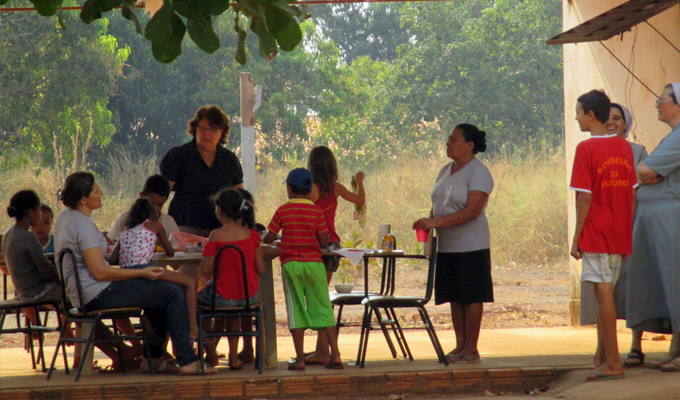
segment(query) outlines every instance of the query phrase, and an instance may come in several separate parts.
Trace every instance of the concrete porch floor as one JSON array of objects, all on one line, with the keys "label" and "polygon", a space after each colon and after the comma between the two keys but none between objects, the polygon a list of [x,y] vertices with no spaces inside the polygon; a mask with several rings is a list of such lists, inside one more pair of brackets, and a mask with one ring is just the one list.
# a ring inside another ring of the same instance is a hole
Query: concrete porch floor
[{"label": "concrete porch floor", "polygon": [[[393,394],[413,393],[417,396],[454,396],[480,394],[488,390],[492,393],[523,394],[527,390],[549,385],[551,389],[539,396],[544,398],[603,399],[664,399],[680,397],[680,375],[639,368],[627,370],[627,379],[585,383],[586,370],[592,366],[592,353],[595,347],[595,330],[591,328],[558,327],[486,330],[482,332],[479,346],[484,361],[474,364],[455,364],[448,367],[437,363],[433,347],[424,331],[406,331],[406,337],[416,360],[392,359],[382,334],[371,332],[365,369],[347,364],[343,370],[328,370],[320,366],[308,366],[305,372],[288,372],[285,363],[294,354],[291,337],[278,336],[279,368],[267,370],[260,376],[250,365],[240,371],[228,371],[225,359],[221,362],[218,375],[187,377],[159,374],[152,376],[136,371],[125,373],[82,375],[79,382],[74,382],[74,372],[65,376],[61,356],[57,361],[57,369],[49,382],[44,373],[31,370],[30,355],[22,349],[0,349],[0,399],[178,399],[267,398],[369,398],[386,399]],[[339,342],[344,362],[355,360],[359,334],[340,334]],[[648,362],[667,350],[669,342],[645,340],[643,346]],[[446,352],[454,347],[455,337],[452,330],[442,330],[437,333]],[[624,331],[619,333],[619,346],[623,356],[628,350],[630,334]],[[94,353],[100,365],[107,365],[109,360],[99,352]],[[46,346],[46,358],[50,361],[55,348]],[[314,336],[306,336],[307,349],[313,346]],[[224,340],[220,345],[221,352],[227,352],[227,344]]]}]

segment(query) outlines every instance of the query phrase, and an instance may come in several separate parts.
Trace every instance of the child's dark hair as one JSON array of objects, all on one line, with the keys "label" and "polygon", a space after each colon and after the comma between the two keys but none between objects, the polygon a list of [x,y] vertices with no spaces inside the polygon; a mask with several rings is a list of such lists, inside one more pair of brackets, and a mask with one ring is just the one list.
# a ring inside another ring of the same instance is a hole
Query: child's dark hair
[{"label": "child's dark hair", "polygon": [[38,208],[41,204],[40,199],[34,190],[21,190],[13,195],[10,200],[10,203],[7,209],[8,216],[17,220],[21,220],[29,210]]},{"label": "child's dark hair", "polygon": [[143,187],[142,191],[143,195],[156,194],[162,197],[168,197],[170,193],[170,188],[169,181],[164,177],[160,175],[156,174],[147,178]]},{"label": "child's dark hair", "polygon": [[58,192],[58,196],[64,205],[72,209],[77,209],[79,203],[83,197],[88,197],[92,191],[95,180],[94,175],[88,172],[80,171],[70,174],[65,180],[63,189]]},{"label": "child's dark hair", "polygon": [[287,184],[293,193],[299,195],[306,195],[310,193],[312,189],[308,188],[304,188],[294,184],[288,183]]},{"label": "child's dark hair", "polygon": [[332,151],[327,146],[315,146],[310,152],[308,160],[308,168],[312,174],[314,183],[318,184],[321,197],[325,197],[331,195],[334,189],[334,184],[339,178],[336,160]]},{"label": "child's dark hair", "polygon": [[41,212],[44,213],[49,213],[51,218],[53,219],[54,218],[54,214],[52,208],[45,204],[42,204],[41,207]]},{"label": "child's dark hair", "polygon": [[256,224],[255,222],[254,209],[254,199],[252,194],[247,190],[242,188],[238,188],[237,190],[250,205],[252,210],[252,221],[245,219],[241,220],[245,222],[247,227],[251,229],[254,229]]},{"label": "child's dark hair", "polygon": [[610,100],[603,90],[592,90],[582,95],[576,100],[580,103],[583,110],[586,115],[589,111],[593,111],[596,120],[603,124],[606,123],[609,117],[610,109]]},{"label": "child's dark hair", "polygon": [[[235,220],[239,220],[243,226],[250,228],[254,228],[255,222],[254,207],[253,203],[246,198],[239,190],[231,188],[221,190],[215,197],[214,200],[215,205],[230,219]],[[252,198],[249,192],[248,194]]]},{"label": "child's dark hair", "polygon": [[129,211],[129,212],[124,224],[125,229],[130,229],[144,222],[149,219],[155,215],[157,211],[150,201],[146,198],[138,198],[133,204]]}]

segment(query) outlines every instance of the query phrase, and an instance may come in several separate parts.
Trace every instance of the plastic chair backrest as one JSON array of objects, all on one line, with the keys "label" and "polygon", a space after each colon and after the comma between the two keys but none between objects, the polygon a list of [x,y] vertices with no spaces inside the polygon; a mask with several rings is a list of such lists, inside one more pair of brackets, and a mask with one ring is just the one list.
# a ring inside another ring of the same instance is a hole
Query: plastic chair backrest
[{"label": "plastic chair backrest", "polygon": [[228,249],[235,249],[238,253],[241,260],[241,264],[245,299],[245,308],[246,312],[250,311],[250,300],[251,295],[248,290],[247,267],[245,257],[242,250],[237,245],[225,244],[218,249],[214,257],[213,274],[213,283],[210,295],[211,299],[210,312],[215,313],[216,290],[219,273],[219,262],[222,252]]},{"label": "plastic chair backrest", "polygon": [[67,295],[66,286],[67,288],[66,280],[64,279],[63,260],[66,255],[70,256],[75,278],[78,298],[80,305],[81,306],[76,308],[85,315],[89,317],[89,313],[86,312],[84,308],[84,300],[82,294],[82,287],[75,254],[71,249],[65,248],[60,251],[58,255],[57,262],[58,269],[61,282],[63,301],[64,306],[68,313],[70,311],[67,305],[71,304]]},{"label": "plastic chair backrest", "polygon": [[425,302],[426,304],[430,300],[433,292],[435,272],[436,266],[436,252],[437,238],[433,236],[432,241],[432,252],[430,253],[427,279],[426,287]]}]

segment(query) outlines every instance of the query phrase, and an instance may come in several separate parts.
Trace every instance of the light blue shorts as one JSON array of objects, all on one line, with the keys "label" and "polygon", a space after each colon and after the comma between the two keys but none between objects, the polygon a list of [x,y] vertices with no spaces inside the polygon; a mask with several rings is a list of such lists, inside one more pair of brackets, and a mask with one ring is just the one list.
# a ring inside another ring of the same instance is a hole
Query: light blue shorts
[{"label": "light blue shorts", "polygon": [[594,253],[583,253],[582,260],[582,267],[581,282],[608,283],[616,283],[618,278],[622,261],[622,255],[618,254]]}]

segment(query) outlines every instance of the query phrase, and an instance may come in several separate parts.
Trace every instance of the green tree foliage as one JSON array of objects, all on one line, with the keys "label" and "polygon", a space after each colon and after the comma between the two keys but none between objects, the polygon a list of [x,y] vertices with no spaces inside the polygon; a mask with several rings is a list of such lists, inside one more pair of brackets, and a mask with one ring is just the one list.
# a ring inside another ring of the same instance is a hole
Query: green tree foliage
[{"label": "green tree foliage", "polygon": [[399,9],[404,5],[400,3],[351,3],[349,4],[334,4],[330,6],[314,6],[310,9],[311,17],[318,25],[324,36],[332,40],[340,50],[343,62],[351,63],[356,57],[367,56],[373,60],[391,61],[397,59],[397,46],[408,42],[408,32],[401,27]]},{"label": "green tree foliage", "polygon": [[[308,147],[324,143],[332,147],[341,163],[361,165],[378,163],[406,152],[441,152],[443,140],[455,123],[470,122],[487,131],[491,150],[560,143],[562,135],[562,73],[560,48],[546,46],[543,41],[561,28],[560,0],[472,0],[461,2],[310,6],[313,17],[299,25],[304,39],[301,44],[271,60],[250,56],[249,51],[261,45],[262,36],[235,36],[233,19],[227,13],[211,19],[211,26],[221,46],[210,55],[195,41],[181,41],[181,57],[168,64],[157,63],[149,49],[153,44],[130,29],[130,23],[115,12],[92,24],[96,29],[77,23],[65,12],[66,31],[58,28],[57,20],[19,13],[1,15],[0,78],[0,133],[5,135],[3,155],[18,144],[39,154],[49,163],[54,162],[54,142],[82,161],[97,164],[113,146],[163,156],[169,148],[189,140],[185,125],[200,105],[219,104],[231,118],[232,130],[227,146],[239,151],[239,72],[250,72],[255,83],[264,85],[262,108],[256,113],[257,152],[260,162],[304,161]],[[153,39],[162,34],[161,25],[148,30],[152,18],[140,13],[139,22]],[[86,144],[89,131],[92,148],[87,152],[70,150],[71,143]],[[231,57],[240,51],[242,42],[244,55],[251,58],[246,68]],[[238,23],[245,27],[249,20],[241,14]]]},{"label": "green tree foliage", "polygon": [[159,64],[139,47],[144,45],[143,40],[126,30],[120,18],[113,16],[109,28],[111,33],[119,38],[120,42],[133,49],[116,81],[116,88],[110,104],[118,127],[112,141],[118,146],[128,146],[133,143],[143,152],[155,152],[161,156],[171,147],[190,139],[186,131],[187,123],[199,106],[207,104],[218,104],[230,116],[232,129],[227,146],[235,149],[240,145],[239,119],[240,110],[239,89],[239,72],[250,72],[254,81],[263,85],[265,99],[257,116],[258,138],[262,144],[257,155],[267,161],[288,159],[303,151],[307,138],[306,122],[309,111],[315,108],[319,92],[324,91],[333,75],[321,73],[320,66],[334,66],[338,64],[337,49],[320,38],[310,20],[302,24],[306,42],[320,51],[307,51],[301,46],[270,61],[255,58],[244,68],[228,56],[237,47],[236,39],[230,33],[226,18],[218,22],[216,30],[223,45],[216,54],[210,55],[203,52],[190,42],[185,43],[182,50],[185,56],[170,64]]},{"label": "green tree foliage", "polygon": [[18,149],[23,150],[29,155],[37,154],[41,156],[44,163],[62,168],[77,168],[88,163],[88,153],[93,147],[106,145],[115,131],[108,104],[115,77],[130,49],[119,48],[115,38],[105,34],[106,22],[99,22],[95,30],[74,24],[76,28],[62,31],[56,27],[55,21],[24,13],[3,13],[0,17],[0,49],[3,61],[0,65],[0,131],[6,139],[3,143],[6,151]]},{"label": "green tree foliage", "polygon": [[558,30],[561,22],[561,6],[559,1],[521,0],[497,0],[493,2],[456,2],[437,4],[423,4],[409,3],[402,8],[404,26],[412,40],[399,48],[399,72],[391,91],[398,108],[409,107],[411,112],[407,126],[412,126],[421,120],[430,121],[439,120],[443,128],[450,129],[455,123],[466,122],[477,124],[491,134],[491,145],[523,146],[534,142],[547,141],[554,144],[562,139],[562,75],[561,48],[545,46],[545,39]]},{"label": "green tree foliage", "polygon": [[[122,16],[133,22],[134,29],[151,43],[151,51],[155,59],[162,63],[172,62],[181,54],[183,38],[188,34],[192,41],[203,51],[212,54],[220,48],[220,40],[213,26],[214,19],[223,14],[231,7],[235,13],[233,29],[237,32],[238,42],[234,58],[242,65],[246,62],[245,42],[248,27],[259,38],[259,54],[267,60],[276,56],[279,50],[292,51],[301,41],[303,37],[297,20],[304,17],[301,9],[291,4],[294,0],[236,0],[233,5],[227,0],[161,0],[161,7],[143,28],[138,13],[135,0],[85,0],[79,18],[86,24],[93,23],[115,8],[120,7]],[[38,14],[47,17],[51,17],[59,13],[60,25],[66,26],[61,9],[63,0],[31,0]],[[247,20],[246,25],[242,27],[241,14]],[[7,4],[12,0],[0,0],[0,5]],[[21,0],[15,0],[14,5]]]}]

